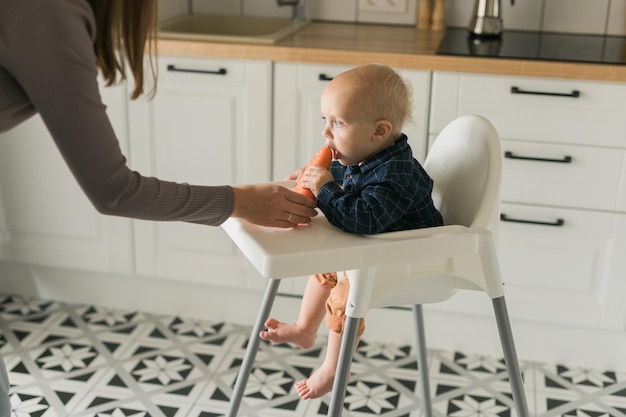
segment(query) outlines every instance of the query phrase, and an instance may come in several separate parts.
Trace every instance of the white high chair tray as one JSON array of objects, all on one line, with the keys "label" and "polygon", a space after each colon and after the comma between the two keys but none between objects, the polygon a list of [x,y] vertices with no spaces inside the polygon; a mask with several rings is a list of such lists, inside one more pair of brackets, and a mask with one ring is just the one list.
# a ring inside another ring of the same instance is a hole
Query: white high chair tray
[{"label": "white high chair tray", "polygon": [[346,233],[331,225],[321,213],[309,224],[296,226],[290,229],[285,229],[259,226],[237,218],[230,218],[221,226],[253,265],[263,276],[273,278],[283,278],[350,269],[364,266],[367,258],[372,258],[378,243],[361,235]]},{"label": "white high chair tray", "polygon": [[[258,271],[265,277],[278,279],[319,273],[359,269],[406,261],[416,257],[416,254],[426,255],[440,249],[431,239],[429,245],[424,238],[424,248],[420,243],[421,237],[445,236],[447,230],[465,228],[461,226],[446,226],[367,236],[344,232],[330,224],[321,212],[307,225],[302,225],[289,229],[274,228],[255,225],[241,219],[231,218],[221,225],[224,230]],[[442,239],[441,245],[451,245],[449,240]],[[407,245],[408,239],[413,241]]]}]

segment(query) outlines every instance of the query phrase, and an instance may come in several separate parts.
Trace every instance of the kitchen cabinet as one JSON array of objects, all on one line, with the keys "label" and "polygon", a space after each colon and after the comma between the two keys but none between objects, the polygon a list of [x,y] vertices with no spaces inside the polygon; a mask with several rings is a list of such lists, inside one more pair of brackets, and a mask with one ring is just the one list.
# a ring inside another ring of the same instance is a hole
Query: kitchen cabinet
[{"label": "kitchen cabinet", "polygon": [[[433,92],[430,119],[430,141],[434,140],[445,123],[462,114],[481,114],[493,123],[500,134],[504,161],[501,192],[502,208],[499,241],[501,264],[513,318],[567,325],[584,326],[622,332],[626,326],[626,305],[614,295],[625,291],[626,262],[623,257],[624,249],[626,212],[624,204],[626,149],[626,85],[614,83],[504,76],[486,76],[477,74],[435,73],[433,77]],[[446,308],[458,311],[478,311],[481,307],[469,295],[448,303]]]},{"label": "kitchen cabinet", "polygon": [[[0,198],[2,205],[0,213],[0,259],[4,261],[41,266],[78,269],[89,271],[121,273],[132,273],[131,227],[130,220],[102,215],[96,211],[81,190],[62,158],[40,117],[36,115],[24,123],[0,136]],[[126,120],[127,94],[125,84],[101,89],[102,98],[123,150],[128,148]]]},{"label": "kitchen cabinet", "polygon": [[[243,184],[269,181],[271,157],[271,109],[272,63],[267,61],[200,59],[169,56],[160,56],[158,60],[158,89],[153,100],[142,99],[131,102],[129,108],[132,165],[145,175],[153,175],[162,179],[204,185]],[[178,222],[156,222],[134,221],[136,273],[141,276],[198,282],[225,287],[241,288],[265,284],[244,260],[222,229]]]},{"label": "kitchen cabinet", "polygon": [[[273,165],[272,176],[273,180],[282,180],[293,171],[304,166],[325,142],[322,133],[324,123],[321,116],[320,99],[323,91],[333,77],[350,68],[350,66],[276,62],[274,70],[274,114],[273,118],[274,130]],[[430,71],[399,70],[398,71],[413,89],[413,123],[408,124],[403,130],[407,135],[415,157],[422,163],[426,152],[428,111],[430,90]],[[287,280],[281,284],[281,293],[301,293],[307,280]]]}]

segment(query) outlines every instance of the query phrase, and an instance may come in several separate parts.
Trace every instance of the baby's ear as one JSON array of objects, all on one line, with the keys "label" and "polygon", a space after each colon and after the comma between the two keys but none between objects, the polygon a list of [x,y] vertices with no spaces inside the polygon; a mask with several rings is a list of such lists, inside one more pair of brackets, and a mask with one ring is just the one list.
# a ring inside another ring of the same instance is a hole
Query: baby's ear
[{"label": "baby's ear", "polygon": [[376,125],[374,133],[374,137],[377,141],[386,140],[391,134],[392,130],[392,126],[391,122],[385,119],[380,120],[376,121]]}]

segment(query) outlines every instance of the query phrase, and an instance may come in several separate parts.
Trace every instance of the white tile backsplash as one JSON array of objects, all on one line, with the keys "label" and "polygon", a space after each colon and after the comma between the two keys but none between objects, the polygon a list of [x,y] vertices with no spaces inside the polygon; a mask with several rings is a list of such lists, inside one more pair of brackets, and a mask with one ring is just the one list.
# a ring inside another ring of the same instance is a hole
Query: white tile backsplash
[{"label": "white tile backsplash", "polygon": [[[359,5],[369,0],[357,0],[357,21],[361,23],[376,23],[391,24],[416,25],[416,0],[406,0],[406,4],[400,3],[404,6],[402,11],[384,12],[363,10],[363,8]],[[399,2],[402,0],[395,0]]]},{"label": "white tile backsplash", "polygon": [[544,5],[544,11],[543,30],[553,32],[582,33],[594,34],[605,33],[609,6],[609,0],[545,0]]},{"label": "white tile backsplash", "polygon": [[607,34],[612,35],[626,35],[626,0],[611,0],[607,28]]},{"label": "white tile backsplash", "polygon": [[545,0],[517,0],[512,6],[510,0],[502,0],[502,16],[504,29],[537,31],[541,30],[542,16],[542,7]]},{"label": "white tile backsplash", "polygon": [[318,0],[306,0],[305,7],[306,11],[305,13],[307,18],[315,20],[338,22],[356,22],[357,18],[358,0],[334,0],[330,1]]},{"label": "white tile backsplash", "polygon": [[193,12],[196,13],[216,14],[227,15],[238,15],[242,14],[242,6],[240,0],[193,0]]},{"label": "white tile backsplash", "polygon": [[[512,6],[510,0],[502,0],[502,17],[504,29],[538,31],[541,27],[541,20],[543,4],[544,0],[517,0]],[[474,12],[475,1],[471,0],[447,0],[447,22],[448,26],[457,27],[467,27]]]},{"label": "white tile backsplash", "polygon": [[188,8],[189,4],[187,0],[178,0],[174,1],[170,0],[158,0],[158,17],[159,21],[163,21],[188,14]]},{"label": "white tile backsplash", "polygon": [[[509,0],[501,0],[504,29],[577,33],[605,34],[626,36],[626,0],[517,0],[512,7]],[[306,0],[305,17],[313,20],[343,22],[376,23],[414,25],[417,8],[420,0],[408,0],[406,13],[402,14],[367,12],[359,12],[359,0]],[[275,0],[193,0],[193,9],[195,13],[204,13],[238,15],[289,17],[291,13],[291,7],[279,7]],[[470,20],[476,0],[446,0],[447,26],[466,27]],[[186,13],[188,0],[159,0],[160,14],[161,19],[173,17]]]},{"label": "white tile backsplash", "polygon": [[[468,0],[460,1],[456,0],[446,0],[446,17],[447,25],[453,27],[468,27],[474,7],[474,0]],[[417,0],[421,2],[426,0]]]},{"label": "white tile backsplash", "polygon": [[283,17],[290,18],[292,15],[292,6],[278,6],[277,1],[275,0],[243,0],[243,11],[244,15],[251,16],[274,17]]}]

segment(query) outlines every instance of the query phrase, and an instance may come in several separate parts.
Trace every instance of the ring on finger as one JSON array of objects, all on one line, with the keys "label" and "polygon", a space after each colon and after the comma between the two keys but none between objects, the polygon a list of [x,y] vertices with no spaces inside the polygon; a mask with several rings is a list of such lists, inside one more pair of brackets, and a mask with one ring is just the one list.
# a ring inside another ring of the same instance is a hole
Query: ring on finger
[{"label": "ring on finger", "polygon": [[287,220],[289,222],[291,222],[292,214],[293,213],[289,213],[289,216]]}]

